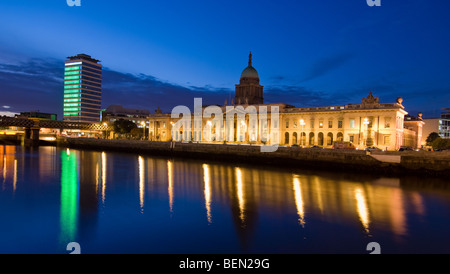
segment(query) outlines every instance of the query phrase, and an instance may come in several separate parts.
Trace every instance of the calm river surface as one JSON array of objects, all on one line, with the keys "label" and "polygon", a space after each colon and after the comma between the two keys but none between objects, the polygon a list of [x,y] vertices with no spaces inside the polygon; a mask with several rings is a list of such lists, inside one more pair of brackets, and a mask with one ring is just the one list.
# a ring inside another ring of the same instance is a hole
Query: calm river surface
[{"label": "calm river surface", "polygon": [[66,249],[68,242],[79,242],[83,253],[200,253],[264,253],[268,254],[309,253],[370,253],[366,249],[368,242],[378,242],[382,253],[450,253],[450,182],[446,180],[415,178],[386,178],[359,174],[335,173],[248,166],[235,164],[163,158],[120,153],[87,151],[50,147],[28,148],[17,146],[0,146],[0,253],[69,253]]}]

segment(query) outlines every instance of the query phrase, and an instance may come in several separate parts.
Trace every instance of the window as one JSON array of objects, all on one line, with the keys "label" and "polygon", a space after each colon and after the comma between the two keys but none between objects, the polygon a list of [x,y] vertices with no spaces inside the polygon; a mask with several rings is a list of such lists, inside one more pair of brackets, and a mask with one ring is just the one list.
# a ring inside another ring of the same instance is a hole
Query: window
[{"label": "window", "polygon": [[310,128],[313,129],[314,127],[314,120],[310,120]]},{"label": "window", "polygon": [[333,144],[333,135],[332,133],[328,133],[327,136],[327,145],[330,146]]},{"label": "window", "polygon": [[384,144],[387,146],[391,145],[390,144],[390,136],[388,135],[386,136],[384,136]]},{"label": "window", "polygon": [[319,128],[323,128],[323,121],[319,121]]},{"label": "window", "polygon": [[338,123],[338,128],[343,128],[343,120],[339,120]]},{"label": "window", "polygon": [[353,128],[351,129],[355,128],[355,120],[354,119],[350,119],[350,128]]},{"label": "window", "polygon": [[390,128],[390,124],[391,118],[390,117],[386,117],[385,120],[385,128]]},{"label": "window", "polygon": [[286,120],[286,128],[289,128],[289,120]]},{"label": "window", "polygon": [[334,121],[330,120],[328,122],[328,128],[332,128],[333,126],[333,122]]},{"label": "window", "polygon": [[293,126],[295,128],[297,128],[297,121],[294,121]]},{"label": "window", "polygon": [[354,136],[352,135],[349,136],[349,140],[352,144],[354,141]]}]

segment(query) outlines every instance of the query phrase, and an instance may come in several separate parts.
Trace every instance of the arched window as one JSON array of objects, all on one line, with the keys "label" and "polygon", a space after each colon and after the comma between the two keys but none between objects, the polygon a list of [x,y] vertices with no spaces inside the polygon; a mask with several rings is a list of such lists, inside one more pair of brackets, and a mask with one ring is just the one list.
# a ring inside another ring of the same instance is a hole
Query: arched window
[{"label": "arched window", "polygon": [[327,134],[327,145],[330,146],[333,144],[333,135],[331,132]]},{"label": "arched window", "polygon": [[342,142],[343,140],[343,133],[341,132],[340,131],[337,135],[337,141]]},{"label": "arched window", "polygon": [[312,131],[309,135],[309,145],[312,146],[313,146],[315,141],[314,138],[314,134]]},{"label": "arched window", "polygon": [[297,132],[294,132],[293,134],[293,138],[292,142],[293,144],[297,144]]},{"label": "arched window", "polygon": [[318,144],[319,146],[323,146],[324,142],[324,136],[322,132],[321,131],[318,135]]},{"label": "arched window", "polygon": [[306,144],[306,133],[304,132],[302,132],[300,138],[300,145],[305,146]]},{"label": "arched window", "polygon": [[287,146],[289,143],[289,134],[287,131],[285,134],[285,142],[284,142]]}]

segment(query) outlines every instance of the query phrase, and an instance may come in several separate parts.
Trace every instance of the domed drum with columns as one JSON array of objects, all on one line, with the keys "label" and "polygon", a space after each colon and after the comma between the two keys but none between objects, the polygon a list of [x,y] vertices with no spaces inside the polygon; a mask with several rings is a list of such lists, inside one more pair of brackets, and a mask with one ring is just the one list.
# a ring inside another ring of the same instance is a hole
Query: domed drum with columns
[{"label": "domed drum with columns", "polygon": [[235,104],[239,105],[244,104],[263,104],[263,87],[259,83],[259,76],[257,71],[252,65],[252,55],[250,51],[248,66],[244,69],[242,73],[241,72],[240,84],[236,85],[235,94]]}]

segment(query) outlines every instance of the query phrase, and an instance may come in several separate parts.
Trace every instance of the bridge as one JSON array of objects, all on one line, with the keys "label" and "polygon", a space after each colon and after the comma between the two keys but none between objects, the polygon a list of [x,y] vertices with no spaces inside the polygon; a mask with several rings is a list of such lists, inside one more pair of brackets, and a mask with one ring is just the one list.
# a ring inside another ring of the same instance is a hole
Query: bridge
[{"label": "bridge", "polygon": [[25,130],[25,140],[30,139],[37,142],[39,139],[39,132],[41,128],[60,129],[61,131],[65,129],[90,130],[95,131],[112,131],[114,127],[99,123],[76,122],[70,121],[63,121],[45,120],[41,120],[33,118],[24,118],[4,117],[0,117],[0,127],[23,127]]}]

